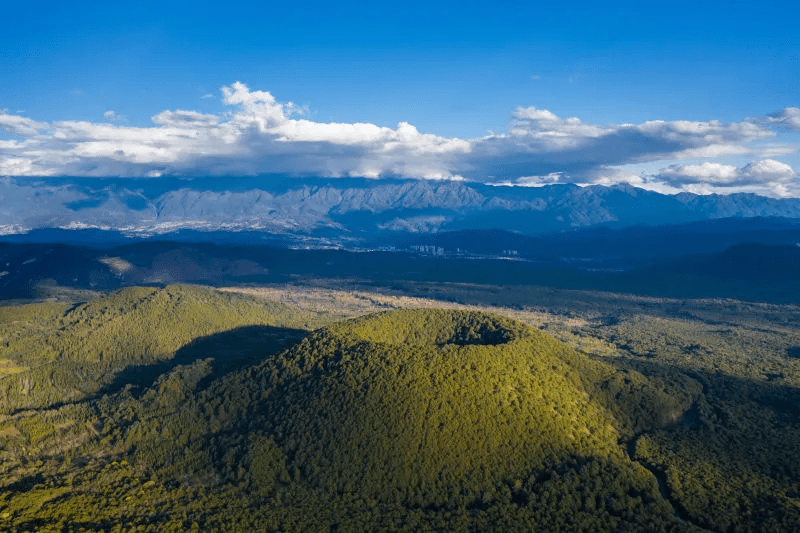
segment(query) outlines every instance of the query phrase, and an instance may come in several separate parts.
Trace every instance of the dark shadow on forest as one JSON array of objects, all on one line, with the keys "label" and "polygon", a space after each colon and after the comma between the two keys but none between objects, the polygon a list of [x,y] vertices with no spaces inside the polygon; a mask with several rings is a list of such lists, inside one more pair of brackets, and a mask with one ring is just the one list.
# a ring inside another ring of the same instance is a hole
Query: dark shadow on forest
[{"label": "dark shadow on forest", "polygon": [[267,356],[276,354],[294,345],[310,333],[306,330],[260,325],[240,327],[214,334],[197,338],[180,348],[171,359],[151,364],[127,367],[118,374],[112,383],[103,388],[97,395],[114,394],[131,384],[137,394],[143,392],[154,383],[157,378],[180,365],[189,365],[200,359],[213,358],[212,367],[213,371],[198,384],[196,391],[200,390],[212,381],[224,375],[260,362]]},{"label": "dark shadow on forest", "polygon": [[[667,376],[672,373],[686,375],[698,381],[702,386],[701,397],[672,424],[642,433],[655,433],[676,443],[679,451],[684,440],[698,446],[691,457],[683,456],[688,465],[694,461],[736,466],[743,479],[771,478],[779,486],[787,481],[800,479],[800,463],[796,459],[800,454],[800,412],[797,408],[800,403],[800,388],[764,380],[750,379],[719,372],[678,369],[655,361],[633,356],[624,358],[631,367],[648,376]],[[715,530],[731,530],[737,519],[747,520],[746,529],[758,530],[770,520],[771,513],[784,513],[787,520],[793,520],[781,506],[786,502],[768,492],[746,496],[734,490],[729,502],[723,491],[717,495],[712,506],[709,502],[704,516],[695,515],[688,510],[688,502],[681,499],[667,481],[667,471],[661,466],[652,464],[634,455],[635,443],[643,435],[639,433],[628,444],[628,455],[656,475],[661,493],[671,504],[680,517],[700,527]],[[742,515],[732,518],[731,524],[726,523],[728,510],[736,508],[747,499],[755,510],[751,516]]]},{"label": "dark shadow on forest", "polygon": [[[703,386],[703,393],[710,402],[728,403],[733,406],[749,402],[771,409],[783,423],[800,424],[800,412],[797,408],[800,403],[800,388],[775,382],[780,376],[768,373],[766,380],[759,380],[736,376],[720,371],[713,372],[676,368],[643,357],[629,356],[624,359],[631,367],[647,376],[659,375],[664,376],[672,373],[683,374],[696,380]],[[725,422],[725,415],[720,422]],[[696,425],[689,422],[689,426]],[[605,361],[614,364],[611,360]],[[726,416],[733,417],[732,413]]]}]

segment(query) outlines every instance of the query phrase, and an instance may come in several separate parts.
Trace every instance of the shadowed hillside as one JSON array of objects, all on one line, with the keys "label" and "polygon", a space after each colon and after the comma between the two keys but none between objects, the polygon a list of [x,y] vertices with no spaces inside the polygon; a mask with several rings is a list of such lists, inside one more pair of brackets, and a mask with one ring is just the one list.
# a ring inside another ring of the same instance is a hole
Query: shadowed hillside
[{"label": "shadowed hillside", "polygon": [[[600,531],[793,530],[800,522],[796,504],[798,436],[792,353],[795,341],[746,330],[730,343],[770,342],[761,368],[719,348],[718,323],[696,332],[697,323],[631,316],[584,333],[615,336],[618,348],[589,357],[540,331],[505,317],[474,310],[395,310],[339,322],[323,311],[301,311],[267,300],[193,287],[130,288],[80,305],[44,304],[0,308],[5,349],[0,390],[8,404],[0,419],[0,528],[9,531],[198,530],[243,531],[532,531]],[[77,378],[95,385],[68,396]],[[736,378],[714,369],[755,374]],[[759,372],[784,372],[759,382]],[[571,321],[576,333],[589,324]],[[307,327],[328,324],[308,335]]]},{"label": "shadowed hillside", "polygon": [[[527,479],[532,491],[536,478],[557,465],[600,461],[627,483],[628,490],[645,491],[650,499],[636,513],[660,513],[654,484],[630,463],[617,443],[618,427],[628,421],[617,420],[598,395],[601,385],[614,371],[605,365],[590,360],[544,334],[502,317],[470,312],[421,310],[392,312],[343,323],[318,332],[282,356],[264,363],[263,369],[276,378],[262,411],[264,427],[314,488],[328,494],[357,494],[380,501],[418,508],[482,507],[496,500],[503,487]],[[515,498],[528,502],[532,496],[518,487]],[[654,402],[654,397],[638,396],[639,402]]]},{"label": "shadowed hillside", "polygon": [[[308,316],[276,303],[222,293],[201,287],[169,286],[164,289],[133,287],[79,305],[53,304],[0,307],[0,333],[4,341],[0,347],[0,358],[14,365],[15,373],[0,378],[0,413],[29,408],[43,408],[84,399],[132,382],[125,382],[121,372],[131,375],[138,372],[154,376],[177,364],[187,362],[200,346],[207,346],[205,357],[215,357],[215,367],[223,368],[249,354],[247,341],[233,344],[226,350],[215,350],[197,339],[242,326],[303,326]],[[263,340],[257,336],[260,351],[264,349]],[[228,340],[233,340],[233,333],[228,333]]]}]

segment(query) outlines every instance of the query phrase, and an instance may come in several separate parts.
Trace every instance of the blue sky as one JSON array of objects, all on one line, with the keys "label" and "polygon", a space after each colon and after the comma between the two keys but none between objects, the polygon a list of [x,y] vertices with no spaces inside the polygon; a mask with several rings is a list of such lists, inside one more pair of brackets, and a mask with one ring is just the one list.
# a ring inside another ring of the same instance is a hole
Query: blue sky
[{"label": "blue sky", "polygon": [[[750,191],[777,196],[799,196],[800,65],[799,8],[788,2],[679,2],[659,3],[583,2],[535,3],[481,2],[279,2],[126,2],[0,2],[0,112],[0,175],[57,174],[156,176],[166,174],[282,173],[450,178],[536,185],[547,182],[606,183],[622,181],[665,191],[724,192]],[[180,152],[181,157],[158,157],[161,149]],[[161,139],[157,146],[149,142],[147,130]],[[243,131],[259,131],[258,143]],[[260,113],[279,113],[265,123]]]}]

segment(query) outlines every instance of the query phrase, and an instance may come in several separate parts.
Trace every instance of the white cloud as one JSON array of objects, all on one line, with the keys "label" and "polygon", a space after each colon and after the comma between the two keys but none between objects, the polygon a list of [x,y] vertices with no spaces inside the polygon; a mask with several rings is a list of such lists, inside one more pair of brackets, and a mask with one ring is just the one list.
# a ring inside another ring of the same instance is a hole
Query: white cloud
[{"label": "white cloud", "polygon": [[126,121],[126,117],[117,113],[113,110],[107,110],[103,115],[106,120],[110,122],[122,122]]},{"label": "white cloud", "polygon": [[709,162],[684,165],[673,165],[661,170],[656,179],[676,189],[697,193],[706,194],[714,192],[752,192],[768,196],[785,197],[800,191],[800,186],[796,179],[798,175],[791,166],[773,159],[763,159],[738,167],[732,165]]},{"label": "white cloud", "polygon": [[796,107],[786,107],[781,111],[768,117],[763,121],[769,124],[775,124],[782,125],[794,130],[800,131],[800,108]]},{"label": "white cloud", "polygon": [[[268,91],[252,90],[240,81],[221,89],[225,112],[214,114],[185,109],[165,110],[153,116],[151,127],[124,126],[124,118],[112,109],[104,113],[105,122],[69,121],[41,122],[5,111],[0,112],[0,129],[21,139],[0,141],[0,175],[77,175],[81,176],[244,175],[275,173],[302,175],[387,177],[392,176],[433,179],[461,179],[532,186],[556,183],[601,184],[627,183],[662,190],[685,190],[703,186],[727,190],[737,187],[783,187],[792,192],[797,176],[789,166],[773,159],[794,149],[790,145],[762,142],[778,136],[769,126],[779,124],[793,127],[799,111],[793,107],[769,117],[730,123],[650,120],[639,124],[590,124],[576,117],[562,118],[551,111],[531,106],[514,109],[508,131],[475,139],[449,138],[419,131],[413,124],[400,122],[393,128],[367,123],[318,122],[309,119],[307,110],[289,102],[280,102]],[[730,155],[747,156],[759,159],[740,168],[714,160]],[[636,165],[657,165],[675,163],[658,172],[631,172]]]},{"label": "white cloud", "polygon": [[537,187],[553,184],[562,183],[567,179],[561,172],[555,172],[542,176],[524,176],[517,179],[513,184],[518,186]]},{"label": "white cloud", "polygon": [[797,174],[792,167],[784,163],[774,160],[767,159],[749,163],[742,168],[742,176],[758,181],[783,182],[788,182],[793,179]]},{"label": "white cloud", "polygon": [[252,90],[240,82],[222,88],[223,102],[231,108],[228,112],[218,115],[188,110],[166,110],[152,117],[153,127],[128,127],[117,124],[121,116],[112,110],[104,114],[108,124],[66,120],[49,124],[6,113],[0,114],[0,128],[25,138],[25,143],[6,146],[0,154],[4,175],[41,174],[141,176],[155,176],[167,174],[252,174],[278,172],[335,176],[370,176],[399,175],[418,178],[445,179],[456,177],[452,170],[454,156],[469,151],[471,146],[468,141],[421,133],[412,125],[401,121],[396,128],[379,127],[373,124],[318,123],[302,118],[305,111],[291,103],[279,103],[269,92]]},{"label": "white cloud", "polygon": [[239,111],[235,116],[233,122],[258,125],[263,132],[275,126],[287,122],[295,107],[291,102],[284,104],[278,103],[270,93],[265,91],[251,91],[244,83],[236,82],[229,87],[222,87],[224,104],[235,106],[240,106]]},{"label": "white cloud", "polygon": [[664,169],[661,172],[661,176],[675,182],[685,181],[692,182],[701,181],[721,184],[734,182],[739,179],[741,172],[736,166],[710,162],[704,162],[699,164],[683,165],[674,165]]},{"label": "white cloud", "polygon": [[0,129],[12,134],[24,137],[30,137],[38,134],[40,130],[45,129],[47,124],[37,122],[29,118],[16,115],[8,114],[7,109],[0,113]]},{"label": "white cloud", "polygon": [[768,144],[760,146],[755,150],[749,153],[758,157],[767,158],[771,158],[790,155],[796,153],[799,147],[789,144]]},{"label": "white cloud", "polygon": [[586,123],[575,117],[562,118],[547,110],[529,107],[515,109],[508,134],[490,135],[474,142],[470,153],[460,160],[463,166],[456,169],[469,179],[485,180],[487,176],[493,176],[495,181],[512,181],[521,176],[546,176],[559,172],[574,183],[595,183],[601,173],[607,176],[610,168],[636,163],[716,157],[733,154],[748,154],[754,151],[750,143],[775,137],[776,133],[752,120],[726,124],[715,121],[649,121],[638,124],[619,124],[597,125]]},{"label": "white cloud", "polygon": [[538,141],[545,147],[549,149],[557,150],[580,145],[584,140],[599,137],[612,131],[608,128],[585,124],[576,117],[563,119],[549,111],[533,107],[523,108],[519,107],[512,114],[514,121],[510,130],[511,135]]},{"label": "white cloud", "polygon": [[727,185],[739,185],[768,182],[790,182],[796,175],[795,171],[787,164],[771,159],[766,159],[752,162],[740,168],[732,165],[709,162],[704,162],[699,164],[681,165],[674,165],[664,169],[660,172],[660,176],[674,183],[690,183],[699,181],[710,184]]},{"label": "white cloud", "polygon": [[[713,158],[734,155],[752,154],[753,150],[749,147],[744,145],[726,144],[710,144],[710,145],[687,149],[679,151],[673,154],[672,158],[687,160],[705,158]],[[761,150],[757,153],[764,155]]]},{"label": "white cloud", "polygon": [[601,185],[610,186],[620,184],[628,184],[638,187],[649,188],[653,188],[654,184],[651,184],[647,178],[641,174],[637,174],[625,169],[613,168],[600,170],[586,182],[580,185]]},{"label": "white cloud", "polygon": [[6,158],[0,159],[0,175],[8,176],[9,175],[33,175],[38,174],[40,175],[46,173],[46,170],[36,167],[33,160],[24,158],[19,158],[10,157]]}]

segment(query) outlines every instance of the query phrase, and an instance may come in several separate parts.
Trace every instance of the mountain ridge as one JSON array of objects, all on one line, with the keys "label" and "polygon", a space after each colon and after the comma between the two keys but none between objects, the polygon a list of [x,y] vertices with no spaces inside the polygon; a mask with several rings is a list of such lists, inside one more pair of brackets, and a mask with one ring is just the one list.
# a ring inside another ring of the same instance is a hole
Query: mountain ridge
[{"label": "mountain ridge", "polygon": [[450,181],[296,178],[261,176],[219,180],[211,178],[155,180],[124,178],[6,178],[0,181],[0,234],[24,234],[32,230],[49,228],[114,230],[135,237],[169,234],[188,229],[203,231],[256,231],[280,235],[306,236],[325,235],[338,243],[359,242],[364,239],[404,231],[424,234],[450,230],[498,228],[531,235],[602,225],[621,227],[639,224],[654,225],[736,217],[780,217],[800,220],[800,198],[776,199],[741,193],[728,195],[663,194],[627,185],[600,186],[550,185],[539,187],[512,187],[460,181]]}]

